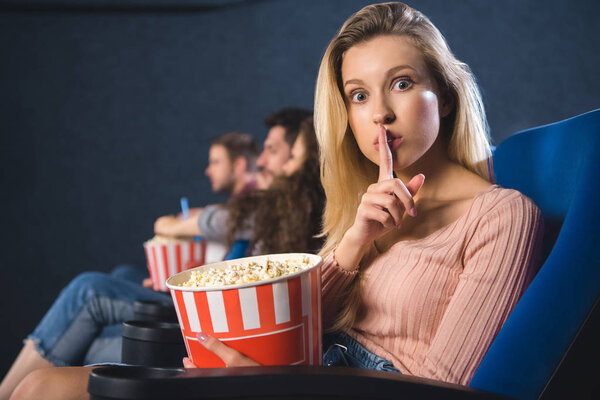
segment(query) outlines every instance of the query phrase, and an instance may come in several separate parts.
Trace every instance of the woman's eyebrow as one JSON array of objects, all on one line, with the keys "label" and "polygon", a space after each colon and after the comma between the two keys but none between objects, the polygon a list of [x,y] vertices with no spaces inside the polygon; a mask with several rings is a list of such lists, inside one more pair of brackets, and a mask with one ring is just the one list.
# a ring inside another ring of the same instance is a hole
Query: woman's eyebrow
[{"label": "woman's eyebrow", "polygon": [[386,76],[389,76],[394,74],[402,70],[407,69],[414,70],[412,71],[417,72],[417,70],[411,66],[409,65],[400,65],[389,69],[386,74]]},{"label": "woman's eyebrow", "polygon": [[350,79],[344,83],[344,87],[348,85],[349,84],[359,84],[359,85],[363,83],[363,81],[359,79]]},{"label": "woman's eyebrow", "polygon": [[[386,78],[387,77],[396,73],[402,70],[407,69],[414,70],[412,71],[417,72],[417,70],[411,66],[409,65],[399,65],[389,69],[385,74]],[[357,85],[363,84],[363,81],[359,79],[351,79],[344,82],[344,87],[345,87],[350,84],[359,84]]]}]

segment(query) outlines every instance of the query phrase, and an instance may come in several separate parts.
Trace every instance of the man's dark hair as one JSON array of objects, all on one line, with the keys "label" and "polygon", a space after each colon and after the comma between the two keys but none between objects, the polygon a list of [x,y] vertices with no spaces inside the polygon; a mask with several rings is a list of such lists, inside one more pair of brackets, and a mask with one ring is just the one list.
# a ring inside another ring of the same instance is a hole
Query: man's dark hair
[{"label": "man's dark hair", "polygon": [[255,172],[256,166],[256,161],[259,153],[259,149],[258,145],[250,134],[240,132],[236,131],[232,131],[219,136],[211,140],[210,145],[220,145],[224,146],[232,163],[239,157],[244,157],[247,161],[247,171]]},{"label": "man's dark hair", "polygon": [[282,126],[285,130],[285,139],[289,146],[292,147],[296,139],[302,123],[305,119],[313,115],[312,111],[306,109],[296,108],[285,108],[270,115],[266,118],[265,122],[268,128],[270,129],[276,126]]}]

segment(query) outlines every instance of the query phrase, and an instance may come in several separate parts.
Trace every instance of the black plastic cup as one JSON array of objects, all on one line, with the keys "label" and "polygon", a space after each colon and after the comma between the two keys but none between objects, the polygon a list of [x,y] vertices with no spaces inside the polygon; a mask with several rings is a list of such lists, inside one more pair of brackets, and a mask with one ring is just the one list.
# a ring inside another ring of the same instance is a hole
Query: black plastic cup
[{"label": "black plastic cup", "polygon": [[[171,380],[186,371],[182,368],[162,368],[135,366],[108,366],[94,369],[90,375],[88,386],[88,392],[90,395],[90,400],[127,400],[152,398],[167,399],[173,399],[173,383],[176,390],[176,383]],[[168,387],[166,393],[160,393],[166,386]]]},{"label": "black plastic cup", "polygon": [[179,325],[175,323],[152,321],[128,321],[123,323],[122,342],[122,362],[128,364],[133,365],[153,367],[182,367],[182,358],[188,355],[187,353]]},{"label": "black plastic cup", "polygon": [[152,321],[177,322],[177,317],[175,308],[172,302],[168,305],[157,301],[135,301],[133,306],[134,320],[139,321]]}]

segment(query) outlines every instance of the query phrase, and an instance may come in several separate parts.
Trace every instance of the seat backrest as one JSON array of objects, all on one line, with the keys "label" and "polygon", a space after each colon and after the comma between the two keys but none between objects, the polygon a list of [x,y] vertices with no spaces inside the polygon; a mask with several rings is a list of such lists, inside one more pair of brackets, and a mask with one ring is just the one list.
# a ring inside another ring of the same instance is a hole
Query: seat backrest
[{"label": "seat backrest", "polygon": [[471,387],[507,395],[519,399],[534,399],[539,398],[599,296],[600,290],[600,157],[600,109],[567,120],[517,133],[500,144],[494,153],[493,163],[497,183],[504,187],[516,189],[532,199],[542,211],[546,226],[544,264],[505,323],[483,360],[470,384]]}]

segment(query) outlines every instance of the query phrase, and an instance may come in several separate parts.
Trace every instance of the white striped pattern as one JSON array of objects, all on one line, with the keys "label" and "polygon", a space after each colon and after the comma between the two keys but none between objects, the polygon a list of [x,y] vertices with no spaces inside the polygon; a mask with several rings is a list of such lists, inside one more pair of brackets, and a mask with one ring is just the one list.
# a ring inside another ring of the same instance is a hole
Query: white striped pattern
[{"label": "white striped pattern", "polygon": [[198,317],[198,313],[196,307],[194,299],[194,292],[183,292],[182,294],[183,296],[185,307],[191,331],[194,332],[202,332]]},{"label": "white striped pattern", "polygon": [[[198,264],[199,262],[208,263],[222,261],[226,254],[227,250],[223,244],[216,242],[210,242],[200,241],[198,242],[179,242],[167,244],[145,244],[144,247],[149,269],[155,290],[167,291],[166,280],[170,277],[186,269],[191,263]],[[178,253],[180,257],[180,265],[177,264]],[[166,259],[164,253],[164,252],[166,252]]]},{"label": "white striped pattern", "polygon": [[[238,289],[244,330],[257,329],[261,327],[256,287]],[[208,291],[206,294],[209,310],[214,332],[221,333],[229,331],[225,306],[222,291]],[[275,323],[279,324],[291,321],[288,284],[286,280],[272,284],[274,303]],[[302,316],[307,316],[309,333],[312,327],[311,284],[310,275],[301,275]],[[195,332],[200,332],[201,329],[193,292],[182,292],[190,328]],[[183,323],[174,297],[176,307],[180,324]],[[312,348],[312,340],[308,347]]]},{"label": "white striped pattern", "polygon": [[169,277],[181,271],[177,271],[176,260],[176,246],[168,246],[167,249],[168,269]]},{"label": "white striped pattern", "polygon": [[167,290],[165,282],[168,277],[166,276],[165,275],[165,271],[164,258],[162,250],[159,246],[156,250],[157,261],[159,277],[160,287],[161,290]]},{"label": "white striped pattern", "polygon": [[287,281],[276,282],[272,285],[274,301],[275,323],[278,324],[284,323],[290,321],[290,311],[288,290],[288,286]]},{"label": "white striped pattern", "polygon": [[238,290],[243,321],[243,325],[245,330],[255,329],[260,328],[260,321],[256,289],[255,287],[250,287],[248,288],[243,288]]},{"label": "white striped pattern", "polygon": [[193,244],[194,249],[193,250],[194,257],[188,257],[182,265],[182,269],[186,262],[203,259],[201,255],[202,251],[201,242],[194,241]]},{"label": "white striped pattern", "polygon": [[190,258],[190,247],[187,245],[181,245],[181,259],[182,269],[185,264]]},{"label": "white striped pattern", "polygon": [[229,332],[227,318],[222,292],[220,291],[210,291],[206,293],[213,329],[214,333]]}]

